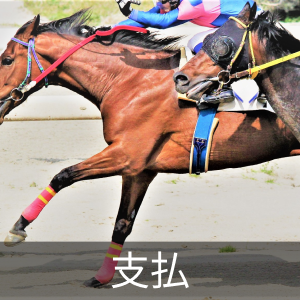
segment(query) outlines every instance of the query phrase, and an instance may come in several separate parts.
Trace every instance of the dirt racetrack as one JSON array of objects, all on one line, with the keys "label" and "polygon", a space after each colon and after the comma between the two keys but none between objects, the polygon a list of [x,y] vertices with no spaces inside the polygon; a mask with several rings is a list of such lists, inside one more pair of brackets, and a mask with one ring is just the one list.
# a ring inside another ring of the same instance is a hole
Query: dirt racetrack
[{"label": "dirt racetrack", "polygon": [[[197,178],[188,175],[160,174],[151,185],[139,212],[130,241],[300,241],[300,207],[299,196],[300,184],[299,171],[300,157],[291,157],[260,165],[237,169],[209,172]],[[101,151],[106,146],[102,134],[102,120],[74,121],[51,121],[5,122],[0,129],[0,162],[1,166],[0,181],[1,190],[0,223],[0,234],[3,239],[24,208],[34,200],[40,192],[61,169],[81,161]],[[110,239],[119,203],[121,188],[121,176],[77,183],[57,194],[39,217],[28,229],[28,241],[109,241]]]},{"label": "dirt racetrack", "polygon": [[[179,287],[154,291],[152,288],[144,289],[128,286],[121,289],[112,289],[112,285],[100,290],[82,288],[82,282],[92,277],[100,266],[110,239],[119,203],[121,187],[121,177],[116,177],[77,183],[56,195],[39,217],[27,228],[28,240],[17,248],[0,247],[0,299],[30,299],[34,297],[52,299],[74,297],[93,299],[128,299],[133,297],[173,299],[177,296],[181,299],[262,299],[296,299],[300,293],[300,258],[299,243],[283,243],[284,250],[266,251],[265,245],[259,244],[259,252],[250,250],[254,243],[248,243],[235,253],[218,254],[218,245],[205,243],[209,241],[225,241],[225,244],[244,241],[299,241],[300,226],[299,205],[299,158],[293,157],[278,160],[265,164],[238,169],[231,169],[203,174],[197,178],[189,175],[161,174],[154,180],[145,198],[132,233],[127,241],[158,242],[149,244],[156,252],[166,246],[163,255],[170,263],[174,251],[178,252],[179,257],[175,274],[175,281],[180,279],[177,270],[181,269],[187,277],[190,288]],[[2,241],[25,207],[35,199],[40,192],[61,169],[84,159],[100,151],[106,146],[102,136],[102,120],[44,121],[6,122],[1,126],[0,143],[0,162],[1,166],[0,181],[1,192],[0,219],[0,232]],[[149,275],[151,270],[147,266],[143,272],[147,275],[139,282],[150,285],[156,284],[155,279]],[[135,251],[136,256],[144,256],[150,251],[146,243],[146,250]],[[99,251],[99,244],[87,243],[92,241],[105,241],[103,252]],[[137,250],[135,245],[128,243],[123,254],[130,250]],[[123,281],[120,275],[116,274],[112,284]],[[60,242],[80,241],[86,243],[66,244]],[[206,242],[188,245],[188,241]],[[55,241],[59,243],[29,243]],[[179,241],[174,245],[165,242]],[[201,251],[194,249],[200,245]]]}]

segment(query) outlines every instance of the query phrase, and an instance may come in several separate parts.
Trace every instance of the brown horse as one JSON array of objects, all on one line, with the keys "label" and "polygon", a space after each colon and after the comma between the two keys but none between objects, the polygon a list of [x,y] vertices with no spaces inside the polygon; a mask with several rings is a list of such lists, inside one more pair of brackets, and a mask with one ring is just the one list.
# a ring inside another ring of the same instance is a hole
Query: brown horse
[{"label": "brown horse", "polygon": [[[120,32],[114,36],[92,42],[76,52],[48,76],[49,83],[66,87],[84,96],[98,107],[101,112],[103,121],[104,137],[108,145],[103,151],[80,163],[64,169],[54,177],[47,188],[36,201],[42,205],[41,199],[48,200],[56,193],[78,181],[118,175],[123,177],[121,201],[112,236],[112,243],[107,255],[119,255],[126,238],[130,234],[139,209],[149,185],[159,172],[187,173],[189,169],[189,161],[192,138],[199,111],[193,104],[178,100],[172,77],[178,69],[179,61],[179,50],[165,50],[175,39],[154,40],[150,34],[143,34],[128,32]],[[244,113],[222,112],[216,114],[220,121],[213,140],[209,170],[218,170],[226,168],[239,167],[260,163],[272,159],[289,156],[297,151],[299,144],[290,131],[273,113],[262,111]],[[38,16],[18,30],[15,38],[27,42],[34,37],[37,55],[43,67],[47,67],[75,44],[84,39],[80,33],[84,25],[81,12],[69,18],[40,25]],[[6,99],[12,90],[20,85],[26,74],[27,56],[27,48],[14,41],[10,41],[1,57],[0,78],[0,99]],[[85,285],[94,287],[107,283],[114,277],[114,266],[107,256],[102,266],[95,277],[86,282]],[[32,219],[26,219],[23,213],[10,232],[8,244],[12,245],[20,242],[26,238],[25,228],[40,213],[41,207],[35,215]],[[21,101],[15,102],[11,99],[3,103],[0,109],[0,120],[2,124],[5,115],[15,107],[23,102],[28,95],[42,88],[45,82],[40,82]],[[40,72],[37,66],[33,64],[32,77],[36,77]],[[37,209],[36,202],[31,208]]]},{"label": "brown horse", "polygon": [[[255,79],[261,90],[266,94],[270,104],[277,114],[292,131],[300,142],[300,104],[298,92],[299,88],[300,72],[300,60],[299,57],[263,70],[260,73]],[[256,5],[251,8],[247,3],[237,18],[246,25],[250,25],[251,34],[256,64],[258,66],[293,53],[300,51],[300,41],[295,38],[279,24],[276,17],[269,12],[264,12],[255,19]],[[204,93],[211,89],[216,88],[216,82],[210,81],[210,78],[215,77],[223,68],[218,65],[221,62],[213,61],[206,51],[200,51],[197,55],[184,66],[179,72],[174,75],[177,90],[182,93],[187,93],[190,98],[198,100]],[[238,31],[244,31],[243,26],[234,20],[229,20],[222,26],[226,26],[226,35],[230,37],[235,36]],[[242,57],[233,65],[232,74],[236,71],[243,59]],[[219,28],[211,38],[216,41],[222,34]],[[249,46],[247,57],[251,60],[252,55]],[[207,42],[211,43],[210,37],[207,37]],[[238,41],[237,48],[240,42]]]}]

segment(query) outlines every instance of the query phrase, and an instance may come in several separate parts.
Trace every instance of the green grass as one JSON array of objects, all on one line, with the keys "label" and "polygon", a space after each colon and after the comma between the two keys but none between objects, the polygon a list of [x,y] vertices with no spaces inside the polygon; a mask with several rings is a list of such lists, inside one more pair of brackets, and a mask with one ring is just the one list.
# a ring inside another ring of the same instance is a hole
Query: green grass
[{"label": "green grass", "polygon": [[300,22],[300,16],[298,17],[287,17],[281,22],[288,23]]},{"label": "green grass", "polygon": [[228,245],[228,246],[223,247],[219,249],[219,253],[223,253],[236,252],[236,248],[231,246],[232,245]]},{"label": "green grass", "polygon": [[[278,168],[276,164],[271,165],[269,164],[271,163],[267,162],[261,165],[259,170],[251,169],[249,170],[251,171],[246,170],[247,173],[257,174],[260,173],[267,174],[265,175],[272,177],[270,178],[265,180],[265,184],[266,183],[274,184],[276,180],[277,175],[275,171],[273,170],[276,168]],[[242,176],[244,180],[245,179],[256,180],[254,181],[260,180],[257,178],[252,176],[248,176],[243,174]]]},{"label": "green grass", "polygon": [[178,177],[178,178],[166,181],[165,182],[165,183],[172,184],[177,184],[179,182],[184,182],[186,181],[182,180]]},{"label": "green grass", "polygon": [[171,184],[177,184],[178,180],[174,179],[174,180],[165,181],[166,183]]},{"label": "green grass", "polygon": [[[67,17],[80,10],[91,7],[92,14],[90,20],[90,26],[111,25],[126,19],[120,12],[118,6],[114,0],[100,1],[64,1],[54,0],[36,1],[32,1],[24,0],[24,7],[36,15],[39,14],[43,17],[45,17],[51,20],[56,20]],[[133,5],[131,6],[140,10],[146,11],[153,7],[153,2],[148,0],[142,2],[141,6]],[[111,22],[111,23],[102,24],[102,22]]]},{"label": "green grass", "polygon": [[0,23],[1,25],[1,27],[19,27],[24,24],[14,23]]},{"label": "green grass", "polygon": [[274,173],[274,168],[272,165],[270,168],[269,163],[268,161],[267,163],[263,164],[260,169],[261,172],[270,176],[276,176],[275,171]]},{"label": "green grass", "polygon": [[275,183],[275,180],[273,179],[269,179],[265,181],[266,183],[273,184]]},{"label": "green grass", "polygon": [[200,175],[192,174],[191,174],[188,176],[195,178],[200,178]]},{"label": "green grass", "polygon": [[[27,9],[36,15],[38,14],[51,20],[55,20],[63,18],[69,16],[79,10],[85,8],[91,7],[93,13],[90,20],[92,26],[103,25],[111,25],[118,22],[127,19],[120,12],[118,6],[114,0],[83,1],[79,0],[69,1],[49,0],[41,1],[34,1],[24,0],[24,5],[26,9]],[[146,11],[153,7],[153,2],[149,0],[143,0],[141,6],[132,5],[132,7],[142,11]],[[287,16],[282,22],[300,22],[300,16],[294,17]],[[106,22],[106,24],[101,24],[102,22]]]},{"label": "green grass", "polygon": [[242,177],[244,179],[256,180],[258,180],[254,177],[247,176],[243,174]]}]

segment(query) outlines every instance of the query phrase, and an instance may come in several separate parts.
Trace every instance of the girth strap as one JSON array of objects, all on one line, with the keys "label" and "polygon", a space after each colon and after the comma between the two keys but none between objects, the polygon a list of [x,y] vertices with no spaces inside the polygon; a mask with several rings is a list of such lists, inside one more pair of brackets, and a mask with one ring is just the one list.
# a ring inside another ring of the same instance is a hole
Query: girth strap
[{"label": "girth strap", "polygon": [[214,122],[215,115],[217,111],[217,106],[202,110],[201,109],[199,116],[198,121],[196,126],[192,143],[191,154],[190,161],[191,159],[190,174],[199,174],[208,170],[208,165],[210,150],[212,139],[212,135],[218,121]]}]

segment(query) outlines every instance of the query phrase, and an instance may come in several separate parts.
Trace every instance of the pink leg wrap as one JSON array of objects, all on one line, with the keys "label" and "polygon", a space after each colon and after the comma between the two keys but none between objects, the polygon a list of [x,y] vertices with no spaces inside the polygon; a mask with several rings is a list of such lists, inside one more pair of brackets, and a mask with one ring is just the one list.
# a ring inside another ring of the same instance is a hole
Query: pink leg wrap
[{"label": "pink leg wrap", "polygon": [[28,222],[33,222],[31,221],[35,220],[42,210],[55,195],[57,193],[52,189],[53,188],[49,185],[23,212],[22,215]]},{"label": "pink leg wrap", "polygon": [[111,281],[114,275],[115,271],[115,267],[117,266],[118,262],[113,260],[113,257],[119,257],[121,253],[123,245],[118,244],[113,242],[111,242],[110,246],[106,254],[106,256],[102,265],[95,276],[95,277],[100,283],[105,284]]}]

